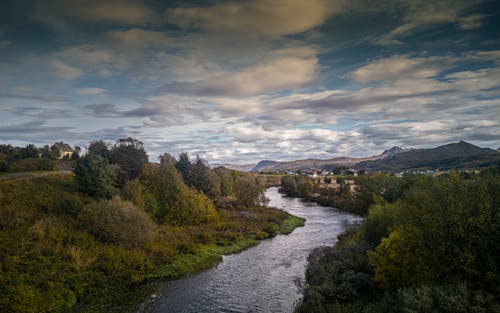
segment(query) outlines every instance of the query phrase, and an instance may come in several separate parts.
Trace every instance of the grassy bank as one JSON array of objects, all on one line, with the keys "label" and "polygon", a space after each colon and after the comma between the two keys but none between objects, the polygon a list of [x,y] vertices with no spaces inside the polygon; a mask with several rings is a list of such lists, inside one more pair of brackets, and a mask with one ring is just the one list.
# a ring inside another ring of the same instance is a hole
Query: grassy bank
[{"label": "grassy bank", "polygon": [[[166,280],[178,278],[207,269],[221,261],[223,255],[239,252],[255,244],[260,240],[282,233],[290,233],[294,227],[303,225],[303,220],[276,209],[260,207],[217,209],[217,218],[204,223],[189,225],[174,225],[146,222],[144,213],[137,213],[130,203],[118,199],[102,202],[79,192],[73,174],[57,174],[41,177],[23,177],[0,180],[0,312],[131,312]],[[116,205],[130,209],[139,219],[111,220],[103,224],[102,219],[111,217],[102,214],[103,210],[115,209]],[[129,238],[132,224],[142,220],[149,227]]]},{"label": "grassy bank", "polygon": [[281,223],[280,228],[280,233],[283,234],[290,234],[295,228],[304,226],[305,222],[305,219],[292,215],[290,215]]}]

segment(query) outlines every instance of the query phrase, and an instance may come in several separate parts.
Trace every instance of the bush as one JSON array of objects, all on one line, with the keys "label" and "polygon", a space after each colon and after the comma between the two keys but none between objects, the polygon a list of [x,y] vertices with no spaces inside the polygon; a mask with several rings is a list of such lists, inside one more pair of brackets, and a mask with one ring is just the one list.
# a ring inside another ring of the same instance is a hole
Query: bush
[{"label": "bush", "polygon": [[114,197],[113,199],[106,201],[95,202],[84,207],[81,212],[79,217],[83,224],[98,238],[103,241],[109,241],[128,248],[141,246],[153,240],[155,233],[155,224],[146,213],[129,202],[123,201],[118,197]]}]

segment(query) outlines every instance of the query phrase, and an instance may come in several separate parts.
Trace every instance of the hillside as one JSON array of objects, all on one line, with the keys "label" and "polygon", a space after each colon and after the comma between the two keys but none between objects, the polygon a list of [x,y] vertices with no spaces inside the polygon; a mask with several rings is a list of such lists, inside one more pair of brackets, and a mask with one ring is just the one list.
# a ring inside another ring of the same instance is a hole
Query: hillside
[{"label": "hillside", "polygon": [[414,168],[439,168],[443,169],[473,167],[482,167],[500,161],[500,153],[495,150],[487,148],[481,148],[466,142],[461,141],[457,143],[453,143],[430,149],[416,149],[408,151],[404,151],[383,159],[361,162],[356,165],[356,168],[380,171],[396,171]]}]

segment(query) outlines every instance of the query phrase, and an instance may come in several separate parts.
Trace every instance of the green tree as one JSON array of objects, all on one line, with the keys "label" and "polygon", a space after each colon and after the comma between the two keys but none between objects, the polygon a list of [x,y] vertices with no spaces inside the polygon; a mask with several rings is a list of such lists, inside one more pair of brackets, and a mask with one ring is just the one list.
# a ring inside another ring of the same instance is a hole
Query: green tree
[{"label": "green tree", "polygon": [[244,207],[248,207],[257,206],[265,204],[269,200],[264,196],[265,186],[262,184],[260,184],[259,180],[255,178],[252,174],[244,174],[246,175],[238,176],[235,180],[235,184],[236,200],[238,205]]},{"label": "green tree", "polygon": [[176,168],[182,176],[185,183],[189,186],[194,186],[195,182],[195,178],[193,174],[193,166],[189,158],[189,156],[187,152],[182,152],[179,156],[179,158],[175,165]]},{"label": "green tree", "polygon": [[140,180],[145,187],[147,192],[155,197],[158,208],[158,220],[165,223],[177,225],[193,225],[205,223],[214,220],[217,216],[213,202],[203,194],[194,189],[187,187],[172,161],[169,157],[161,157],[160,165],[150,164],[145,165],[141,174]]},{"label": "green tree", "polygon": [[119,181],[122,186],[126,180],[137,178],[140,174],[143,166],[148,161],[148,157],[144,149],[142,142],[134,138],[128,137],[129,138],[119,139],[113,147],[111,153],[111,163],[116,164],[120,167],[121,171],[119,171]]},{"label": "green tree", "polygon": [[118,192],[114,185],[116,180],[116,175],[109,165],[107,160],[98,155],[88,155],[78,160],[74,171],[76,180],[81,191],[90,195],[102,198],[110,198]]},{"label": "green tree", "polygon": [[97,140],[91,142],[88,148],[88,154],[101,156],[101,157],[105,159],[109,162],[111,161],[111,152],[109,148],[109,144],[108,144],[102,140]]},{"label": "green tree", "polygon": [[298,194],[297,181],[295,177],[293,176],[283,176],[281,179],[281,189],[286,195],[291,196],[297,196]]}]

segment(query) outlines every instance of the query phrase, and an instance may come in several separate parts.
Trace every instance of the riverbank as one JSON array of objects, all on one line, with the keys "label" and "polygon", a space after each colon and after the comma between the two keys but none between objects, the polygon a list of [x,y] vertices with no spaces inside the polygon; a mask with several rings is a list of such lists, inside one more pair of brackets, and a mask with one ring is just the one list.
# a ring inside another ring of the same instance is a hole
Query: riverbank
[{"label": "riverbank", "polygon": [[336,235],[360,218],[295,198],[284,197],[275,186],[267,190],[266,195],[270,200],[269,205],[285,211],[291,215],[283,222],[278,234],[287,233],[302,221],[298,216],[308,219],[305,225],[294,230],[291,234],[284,236],[276,236],[267,240],[259,241],[257,245],[238,253],[225,256],[222,262],[208,270],[182,279],[167,282],[161,292],[156,292],[148,306],[141,311],[156,313],[194,312],[249,311],[262,313],[273,312],[293,312],[294,304],[300,301],[308,253],[314,248],[335,240]]},{"label": "riverbank", "polygon": [[[262,240],[271,238],[277,235],[287,235],[291,233],[298,227],[303,227],[305,223],[305,219],[287,213],[288,216],[276,227],[277,231],[269,233],[265,237],[261,235],[257,238],[253,237],[244,238],[237,240],[234,244],[227,246],[209,245],[200,247],[196,253],[190,254],[182,255],[170,264],[166,264],[147,276],[147,279],[153,281],[147,286],[144,287],[149,289],[149,298],[143,303],[137,307],[136,312],[147,312],[150,305],[154,302],[161,290],[168,281],[178,279],[198,273],[209,269],[221,262],[224,256],[241,252],[258,244]],[[277,210],[274,208],[267,208],[271,210]]]}]

